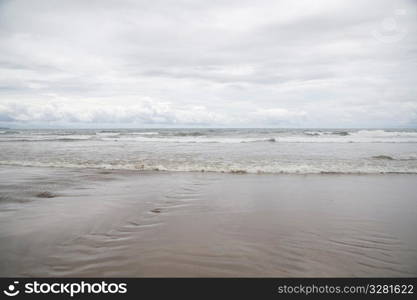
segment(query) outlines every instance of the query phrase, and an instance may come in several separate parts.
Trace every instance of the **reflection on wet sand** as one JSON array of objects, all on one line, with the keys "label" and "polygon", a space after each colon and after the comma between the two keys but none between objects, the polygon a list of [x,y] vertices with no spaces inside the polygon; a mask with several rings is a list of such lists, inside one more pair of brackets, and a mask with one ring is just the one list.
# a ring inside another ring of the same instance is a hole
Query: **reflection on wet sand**
[{"label": "reflection on wet sand", "polygon": [[[101,172],[93,170],[70,170],[38,168],[1,167],[0,172],[0,276],[417,276],[417,239],[414,232],[417,222],[415,175],[259,175],[145,172]],[[54,197],[39,197],[40,192]]]}]

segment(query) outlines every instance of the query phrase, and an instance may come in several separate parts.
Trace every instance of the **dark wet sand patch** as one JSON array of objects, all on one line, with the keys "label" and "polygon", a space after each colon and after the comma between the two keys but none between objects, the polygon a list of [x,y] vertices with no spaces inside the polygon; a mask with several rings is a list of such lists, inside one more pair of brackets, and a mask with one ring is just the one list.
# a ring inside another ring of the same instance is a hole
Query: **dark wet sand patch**
[{"label": "dark wet sand patch", "polygon": [[230,173],[233,174],[247,174],[247,171],[243,170],[231,170]]},{"label": "dark wet sand patch", "polygon": [[108,174],[112,174],[114,172],[110,171],[100,171],[99,174],[108,175]]},{"label": "dark wet sand patch", "polygon": [[394,158],[390,156],[386,155],[376,155],[378,156],[374,156],[371,158],[382,160],[394,160]]},{"label": "dark wet sand patch", "polygon": [[58,197],[58,195],[48,191],[45,191],[43,192],[38,193],[37,192],[36,197],[41,198],[53,198]]}]

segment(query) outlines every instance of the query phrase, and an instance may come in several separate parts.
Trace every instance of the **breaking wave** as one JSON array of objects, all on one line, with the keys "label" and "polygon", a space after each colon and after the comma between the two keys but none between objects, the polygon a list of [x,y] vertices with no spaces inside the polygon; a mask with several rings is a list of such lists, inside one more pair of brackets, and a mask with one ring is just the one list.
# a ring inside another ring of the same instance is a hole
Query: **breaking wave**
[{"label": "breaking wave", "polygon": [[351,134],[347,131],[305,131],[304,134],[310,136],[315,136],[330,135],[347,136]]},{"label": "breaking wave", "polygon": [[203,136],[206,134],[201,132],[195,131],[197,132],[177,132],[171,135],[176,136],[180,136],[178,137],[187,136]]},{"label": "breaking wave", "polygon": [[243,174],[336,174],[417,174],[417,167],[410,168],[408,167],[371,166],[355,166],[307,165],[303,164],[297,165],[265,166],[249,165],[245,166],[241,164],[240,165],[206,164],[202,163],[186,164],[179,162],[175,164],[151,163],[147,164],[142,162],[134,163],[110,163],[100,162],[96,163],[92,162],[65,162],[59,161],[51,162],[29,161],[0,161],[0,165],[18,166],[27,167],[46,167],[61,168],[84,169],[126,170],[137,171],[172,172],[207,172],[220,173]]},{"label": "breaking wave", "polygon": [[394,158],[390,156],[386,155],[379,155],[371,157],[375,159],[390,160],[394,160]]},{"label": "breaking wave", "polygon": [[251,130],[247,129],[239,130],[217,130],[213,129],[207,130],[190,131],[186,130],[170,130],[166,129],[164,130],[98,130],[69,130],[29,131],[12,131],[4,130],[0,131],[0,142],[26,142],[49,141],[86,141],[90,140],[97,141],[157,142],[166,143],[237,143],[260,142],[295,143],[417,143],[417,130],[411,130],[398,131],[388,130],[277,130]]},{"label": "breaking wave", "polygon": [[144,136],[149,135],[159,135],[159,132],[131,132],[128,134],[135,135],[146,135]]},{"label": "breaking wave", "polygon": [[369,130],[313,129],[306,130],[300,129],[218,129],[123,129],[101,130],[94,129],[76,130],[21,130],[15,134],[3,129],[7,133],[0,133],[0,164],[5,165],[74,168],[86,168],[126,170],[183,172],[212,172],[242,174],[282,174],[369,174],[402,173],[413,174],[417,173],[417,131],[413,129],[403,130]]}]

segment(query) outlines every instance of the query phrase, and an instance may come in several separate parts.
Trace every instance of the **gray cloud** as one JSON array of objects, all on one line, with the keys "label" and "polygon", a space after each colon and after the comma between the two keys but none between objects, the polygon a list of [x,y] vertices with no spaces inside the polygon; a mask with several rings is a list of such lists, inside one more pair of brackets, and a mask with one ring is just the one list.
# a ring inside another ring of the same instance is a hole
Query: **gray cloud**
[{"label": "gray cloud", "polygon": [[346,127],[417,126],[417,4],[414,0],[318,1],[230,1],[88,1],[74,0],[4,1],[0,3],[0,124],[79,124],[100,124],[109,123],[137,126],[155,125],[168,126],[245,126]]}]

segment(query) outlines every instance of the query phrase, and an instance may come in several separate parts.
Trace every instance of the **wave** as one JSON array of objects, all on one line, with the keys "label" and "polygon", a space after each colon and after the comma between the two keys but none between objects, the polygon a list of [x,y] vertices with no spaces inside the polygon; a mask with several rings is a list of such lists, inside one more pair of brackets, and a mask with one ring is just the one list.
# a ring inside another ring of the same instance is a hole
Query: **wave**
[{"label": "wave", "polygon": [[128,135],[146,135],[144,136],[151,135],[159,135],[159,132],[129,132],[125,134]]},{"label": "wave", "polygon": [[389,137],[393,138],[398,137],[413,137],[417,138],[417,132],[415,131],[400,131],[380,130],[360,130],[355,132],[351,132],[352,137],[353,136],[362,137]]},{"label": "wave", "polygon": [[68,142],[83,141],[87,141],[91,139],[92,138],[57,138],[59,139],[54,139],[44,140],[47,141],[55,141]]},{"label": "wave", "polygon": [[372,167],[368,166],[356,167],[335,168],[333,167],[300,165],[294,166],[281,166],[277,168],[272,168],[264,166],[252,166],[232,165],[226,166],[222,165],[190,164],[186,164],[166,165],[160,164],[128,163],[124,164],[104,163],[72,162],[63,162],[59,161],[51,162],[29,161],[0,161],[0,165],[28,167],[47,167],[58,168],[112,170],[121,170],[155,172],[197,172],[241,174],[325,174],[329,175],[358,174],[370,175],[375,174],[417,174],[417,168],[376,166]]},{"label": "wave", "polygon": [[[362,130],[352,131],[340,130],[320,131],[284,131],[278,132],[268,131],[264,133],[261,132],[249,133],[245,131],[229,133],[221,132],[217,135],[213,135],[212,133],[196,131],[192,132],[154,132],[146,133],[151,136],[146,136],[145,133],[139,133],[143,136],[135,140],[142,142],[150,141],[155,142],[192,143],[237,143],[260,142],[298,143],[417,143],[417,132],[413,131],[395,131],[373,130]],[[124,138],[129,139],[128,135]],[[157,133],[158,137],[154,136]],[[270,136],[265,136],[267,134]]]},{"label": "wave", "polygon": [[104,131],[100,132],[96,132],[96,135],[99,136],[119,136],[120,134],[119,132],[113,131],[115,132],[111,131],[107,131],[103,132]]},{"label": "wave", "polygon": [[[262,139],[258,138],[252,138],[230,137],[211,137],[199,136],[193,137],[189,136],[179,137],[162,137],[132,136],[120,136],[115,140],[136,142],[150,142],[173,143],[211,143],[228,144],[249,143],[268,142],[270,143],[277,142],[277,138],[266,138]],[[109,137],[105,138],[105,137],[101,140],[114,141],[114,138]]]},{"label": "wave", "polygon": [[409,130],[407,131],[401,131],[381,130],[376,130],[307,130],[303,131],[297,130],[279,130],[259,131],[241,130],[227,131],[221,130],[187,131],[167,130],[149,131],[109,130],[72,130],[65,131],[61,130],[41,132],[37,131],[24,131],[8,135],[9,131],[5,130],[0,131],[0,142],[8,141],[13,142],[62,141],[92,140],[97,141],[120,141],[143,142],[186,143],[243,143],[266,142],[289,143],[417,143],[417,132]]},{"label": "wave", "polygon": [[197,137],[200,136],[205,136],[206,134],[201,132],[195,131],[197,132],[176,132],[171,135],[176,136],[180,136],[178,137],[186,136],[184,137],[191,136]]},{"label": "wave", "polygon": [[385,155],[376,155],[371,157],[372,159],[381,160],[387,160],[404,161],[412,161],[417,160],[417,155],[398,155],[394,156],[388,155],[383,154]]},{"label": "wave", "polygon": [[351,134],[347,131],[305,131],[303,132],[305,135],[312,136],[317,136],[330,135],[347,136]]},{"label": "wave", "polygon": [[394,158],[390,156],[386,155],[379,155],[371,157],[375,159],[390,160],[394,160]]},{"label": "wave", "polygon": [[350,137],[369,138],[375,138],[384,137],[389,138],[404,137],[408,137],[417,138],[417,131],[398,131],[388,130],[376,129],[374,130],[354,130],[348,131],[344,130],[326,131],[321,130],[315,131],[304,131],[303,134],[308,136],[312,136],[319,137],[332,135],[337,136],[345,137],[350,136]]},{"label": "wave", "polygon": [[297,136],[265,138],[247,138],[225,137],[220,137],[216,138],[212,137],[179,137],[175,138],[171,137],[151,137],[138,135],[134,136],[112,135],[106,135],[86,136],[88,135],[80,137],[69,136],[63,137],[27,137],[19,138],[18,136],[14,137],[0,137],[0,142],[52,142],[83,141],[87,141],[91,140],[98,141],[115,141],[138,142],[179,143],[216,143],[223,144],[246,143],[275,143],[354,143],[381,143],[392,144],[417,143],[417,138],[401,138],[397,139],[381,138],[366,138],[358,139],[350,138],[346,139],[325,137],[319,139],[309,138],[305,138]]},{"label": "wave", "polygon": [[264,139],[251,139],[241,140],[240,143],[250,143],[267,142],[273,142],[271,143],[277,142],[277,139],[273,138],[266,138]]},{"label": "wave", "polygon": [[14,134],[18,134],[22,133],[20,131],[12,130],[0,130],[0,134],[10,135]]},{"label": "wave", "polygon": [[102,131],[98,131],[98,133],[120,133],[120,131],[118,130],[100,130]]},{"label": "wave", "polygon": [[87,141],[93,138],[90,136],[65,136],[61,137],[38,137],[18,138],[10,138],[4,139],[0,138],[0,142],[66,142]]},{"label": "wave", "polygon": [[384,143],[391,144],[400,143],[398,144],[405,143],[417,143],[417,139],[404,138],[400,139],[376,138],[363,138],[359,139],[351,138],[341,138],[331,137],[315,138],[317,139],[312,138],[294,137],[280,137],[275,140],[281,143],[372,143]]},{"label": "wave", "polygon": [[55,131],[39,132],[35,131],[37,132],[30,132],[24,133],[26,132],[20,132],[23,134],[27,134],[31,136],[63,136],[80,135],[85,135],[81,133],[77,133],[76,131]]}]

